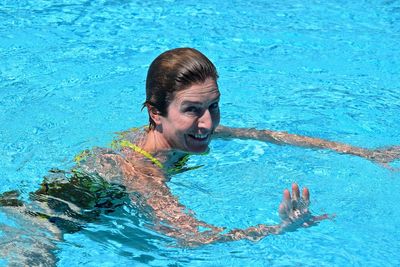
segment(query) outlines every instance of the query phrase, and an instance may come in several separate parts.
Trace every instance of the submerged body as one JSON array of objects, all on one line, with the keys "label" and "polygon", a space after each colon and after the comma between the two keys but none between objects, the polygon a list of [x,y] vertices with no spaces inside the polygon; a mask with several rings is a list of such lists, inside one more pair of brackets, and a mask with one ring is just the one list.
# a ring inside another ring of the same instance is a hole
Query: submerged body
[{"label": "submerged body", "polygon": [[[54,247],[45,245],[61,239],[63,233],[72,233],[78,231],[88,222],[95,221],[101,213],[113,212],[117,207],[130,202],[147,216],[152,222],[151,226],[154,230],[176,239],[182,244],[191,246],[244,239],[258,240],[270,234],[280,234],[288,230],[314,225],[319,221],[330,217],[326,214],[319,216],[312,216],[308,208],[310,200],[308,188],[304,188],[301,194],[297,184],[292,184],[292,194],[286,189],[283,193],[283,198],[278,210],[282,221],[276,225],[261,224],[242,229],[226,229],[221,225],[216,226],[197,219],[192,212],[180,203],[177,197],[172,194],[167,184],[174,174],[187,170],[185,165],[188,155],[207,152],[212,138],[229,138],[252,139],[280,144],[332,150],[338,152],[362,157],[385,165],[400,157],[400,147],[376,150],[369,150],[335,142],[276,131],[219,126],[220,117],[219,106],[220,93],[217,82],[218,75],[213,65],[206,57],[196,50],[188,48],[169,50],[156,58],[150,66],[146,83],[146,99],[145,106],[149,115],[149,127],[134,129],[121,133],[110,148],[96,148],[84,152],[77,157],[77,166],[69,172],[53,170],[43,183],[40,189],[30,195],[30,203],[19,202],[17,194],[4,194],[0,199],[1,208],[5,213],[27,222],[33,220],[32,228],[40,225],[50,233],[43,238],[31,239],[41,244],[43,258],[52,258],[44,256],[50,254]],[[11,256],[25,251],[11,245],[0,249],[0,255]]]},{"label": "submerged body", "polygon": [[[236,229],[226,232],[224,227],[214,226],[196,219],[193,213],[186,207],[180,204],[178,198],[172,194],[167,184],[174,174],[193,169],[185,166],[189,154],[185,154],[169,151],[160,152],[155,156],[145,153],[139,152],[131,147],[141,148],[148,137],[149,128],[145,127],[132,129],[122,133],[114,141],[111,148],[95,148],[82,152],[77,158],[77,164],[71,171],[51,170],[37,191],[31,193],[29,201],[25,203],[19,200],[19,195],[15,192],[4,193],[0,199],[1,209],[9,214],[9,210],[18,207],[17,211],[21,218],[25,216],[25,220],[31,220],[41,224],[53,234],[54,240],[61,240],[64,233],[73,233],[80,230],[87,223],[96,221],[100,214],[112,212],[120,206],[128,203],[140,209],[152,221],[154,229],[177,239],[181,244],[190,246],[210,243],[216,241],[228,241],[246,238],[254,241],[270,233],[277,234],[282,232],[284,225],[270,226],[260,225],[246,229]],[[304,210],[307,223],[311,223],[315,220]],[[307,190],[303,195],[305,209],[309,198]],[[300,202],[299,189],[295,187],[294,197]],[[165,160],[173,157],[173,165]],[[289,212],[283,217],[287,218],[291,216]],[[289,199],[290,195],[286,192],[285,198]]]},{"label": "submerged body", "polygon": [[[77,157],[77,165],[70,171],[51,170],[37,191],[30,194],[30,200],[25,203],[20,201],[16,192],[3,193],[0,198],[0,211],[21,224],[22,228],[16,228],[3,226],[1,230],[6,234],[1,243],[0,258],[6,258],[17,265],[24,262],[28,265],[35,265],[33,259],[45,265],[53,265],[56,261],[53,251],[56,250],[55,242],[61,241],[64,233],[73,233],[85,227],[88,222],[96,222],[102,213],[110,213],[124,205],[132,205],[149,220],[149,224],[154,230],[175,238],[182,245],[195,246],[220,241],[230,241],[242,239],[257,240],[270,234],[279,234],[289,229],[312,226],[322,219],[330,218],[328,215],[313,216],[308,212],[309,196],[308,190],[304,190],[301,198],[298,186],[294,184],[292,197],[287,189],[284,193],[283,200],[279,208],[282,224],[270,226],[261,224],[245,229],[226,229],[222,226],[215,226],[199,220],[194,215],[188,208],[179,203],[178,198],[172,194],[167,184],[174,174],[189,170],[185,165],[189,153],[167,150],[152,154],[143,149],[150,130],[148,127],[130,129],[120,134],[114,141],[111,148],[96,148],[86,150]],[[269,141],[287,143],[310,138],[279,132],[237,129],[224,127],[218,127],[214,134],[219,137],[226,138],[236,137],[241,138],[269,139]],[[348,149],[347,145],[325,141],[314,141],[334,150]],[[355,151],[375,155],[379,152],[359,149]]]}]

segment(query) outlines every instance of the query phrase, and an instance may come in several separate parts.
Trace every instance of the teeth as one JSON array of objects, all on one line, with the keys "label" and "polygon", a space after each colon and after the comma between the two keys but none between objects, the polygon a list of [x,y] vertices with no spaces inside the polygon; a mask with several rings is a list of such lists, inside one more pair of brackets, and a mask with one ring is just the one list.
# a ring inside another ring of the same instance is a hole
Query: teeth
[{"label": "teeth", "polygon": [[195,134],[195,136],[194,134],[195,138],[202,139],[206,138],[208,135],[209,134]]}]

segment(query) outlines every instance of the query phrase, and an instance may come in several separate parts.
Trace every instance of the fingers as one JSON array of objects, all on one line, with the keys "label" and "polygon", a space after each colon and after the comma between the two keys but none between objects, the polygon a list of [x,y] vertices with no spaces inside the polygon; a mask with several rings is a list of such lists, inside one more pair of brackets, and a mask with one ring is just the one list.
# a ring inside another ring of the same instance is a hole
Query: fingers
[{"label": "fingers", "polygon": [[283,193],[283,199],[282,204],[284,204],[285,208],[287,213],[290,213],[293,207],[292,204],[291,196],[290,193],[288,189],[285,189]]},{"label": "fingers", "polygon": [[282,221],[279,225],[283,231],[294,231],[300,227],[310,227],[316,225],[321,221],[334,218],[336,214],[324,214],[317,216],[313,216],[309,210],[310,197],[310,193],[308,188],[304,187],[301,191],[301,197],[299,187],[296,183],[292,183],[292,194],[287,188],[283,192],[283,198],[281,203],[279,206],[279,214],[282,220]]},{"label": "fingers", "polygon": [[309,203],[309,200],[310,196],[308,188],[304,187],[302,193],[302,198],[304,202]]},{"label": "fingers", "polygon": [[400,172],[400,168],[393,167],[391,166],[387,163],[379,163],[382,167],[394,172]]},{"label": "fingers", "polygon": [[298,207],[300,196],[299,188],[297,184],[295,183],[293,183],[292,186],[292,202],[291,200],[292,205],[292,209],[294,210],[298,209]]},{"label": "fingers", "polygon": [[302,190],[302,196],[300,200],[300,192],[299,187],[296,183],[292,183],[292,196],[289,190],[285,189],[283,192],[283,198],[281,203],[279,206],[279,214],[282,220],[294,219],[300,216],[304,213],[308,213],[309,197],[309,191],[307,187]]},{"label": "fingers", "polygon": [[292,194],[293,200],[294,200],[298,201],[300,197],[300,194],[298,185],[295,183],[293,183],[292,186]]},{"label": "fingers", "polygon": [[[300,191],[298,185],[295,183],[293,183],[292,186],[292,198],[288,189],[285,189],[283,193],[283,200],[286,201],[294,200],[298,201],[300,197]],[[309,202],[310,195],[307,187],[304,187],[302,191],[302,200],[305,201]]]},{"label": "fingers", "polygon": [[283,193],[283,201],[290,201],[291,199],[290,193],[288,189],[285,189]]},{"label": "fingers", "polygon": [[282,201],[279,206],[279,216],[280,216],[282,220],[287,220],[289,217],[292,209],[291,200],[291,196],[289,190],[285,189],[283,192],[283,197]]},{"label": "fingers", "polygon": [[389,147],[377,149],[370,151],[369,152],[365,157],[378,163],[382,164],[386,164],[391,163],[391,162],[400,158],[400,146],[391,146],[393,147]]}]

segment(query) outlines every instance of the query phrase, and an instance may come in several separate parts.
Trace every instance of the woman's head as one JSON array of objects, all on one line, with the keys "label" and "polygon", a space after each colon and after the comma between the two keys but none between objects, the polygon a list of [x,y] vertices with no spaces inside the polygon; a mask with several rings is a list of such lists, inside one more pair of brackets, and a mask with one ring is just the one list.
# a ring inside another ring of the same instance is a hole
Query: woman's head
[{"label": "woman's head", "polygon": [[[216,82],[218,77],[216,69],[212,62],[200,52],[192,48],[179,48],[175,49],[169,50],[159,55],[151,64],[147,73],[146,86],[146,100],[144,104],[149,110],[149,112],[156,112],[162,116],[167,116],[167,110],[169,105],[172,101],[176,93],[189,87],[194,84],[204,83],[206,80],[211,79]],[[150,128],[154,128],[156,123],[149,117],[150,124]]]}]

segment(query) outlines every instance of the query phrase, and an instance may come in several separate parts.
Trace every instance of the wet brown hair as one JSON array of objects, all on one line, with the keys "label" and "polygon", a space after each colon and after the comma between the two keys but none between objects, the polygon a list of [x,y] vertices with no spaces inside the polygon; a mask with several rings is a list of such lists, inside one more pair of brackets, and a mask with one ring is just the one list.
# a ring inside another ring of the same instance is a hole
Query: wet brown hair
[{"label": "wet brown hair", "polygon": [[[207,78],[211,78],[216,82],[218,78],[218,74],[214,65],[207,57],[197,50],[192,48],[178,48],[169,50],[159,55],[151,64],[147,73],[146,86],[146,100],[142,106],[147,108],[151,111],[155,109],[161,116],[167,116],[167,109],[174,97],[176,92],[183,90],[194,84],[205,82]],[[154,128],[155,124],[149,115],[150,130]]]}]

